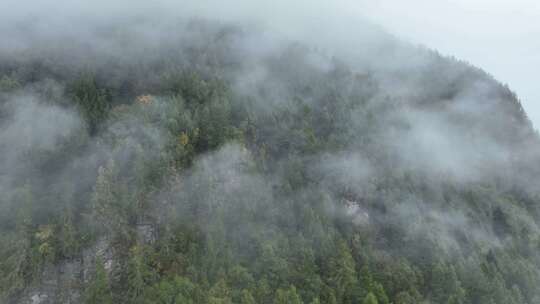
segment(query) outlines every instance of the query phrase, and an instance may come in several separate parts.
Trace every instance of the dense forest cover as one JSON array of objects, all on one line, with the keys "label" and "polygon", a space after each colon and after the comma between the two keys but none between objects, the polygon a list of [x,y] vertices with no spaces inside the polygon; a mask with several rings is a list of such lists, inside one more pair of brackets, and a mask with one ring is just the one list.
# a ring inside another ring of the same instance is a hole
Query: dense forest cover
[{"label": "dense forest cover", "polygon": [[141,19],[86,28],[88,33],[66,31],[57,35],[44,35],[39,28],[20,26],[13,33],[17,41],[0,48],[0,303],[183,303],[294,304],[336,303],[540,304],[540,183],[539,139],[514,93],[481,70],[453,59],[391,39],[380,45],[369,58],[349,60],[304,43],[281,39],[236,25],[204,20],[168,22]]}]

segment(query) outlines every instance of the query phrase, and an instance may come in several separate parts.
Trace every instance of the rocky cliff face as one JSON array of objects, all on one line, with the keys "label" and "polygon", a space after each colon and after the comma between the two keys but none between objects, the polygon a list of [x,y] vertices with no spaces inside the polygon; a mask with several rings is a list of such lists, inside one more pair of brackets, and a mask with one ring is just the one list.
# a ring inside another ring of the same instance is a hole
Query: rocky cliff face
[{"label": "rocky cliff face", "polygon": [[[106,271],[109,276],[113,275],[115,268],[119,267],[118,260],[115,256],[114,247],[110,239],[106,237],[102,237],[95,242],[92,246],[83,250],[82,255],[76,258],[68,260],[64,260],[56,264],[49,264],[45,266],[42,272],[39,276],[39,280],[24,290],[18,299],[13,299],[11,303],[30,304],[79,304],[83,302],[84,288],[94,275],[96,260],[103,262]],[[148,222],[136,225],[137,242],[143,245],[150,245],[156,242],[157,234],[155,225]]]},{"label": "rocky cliff face", "polygon": [[99,257],[104,261],[110,270],[114,262],[111,248],[109,242],[105,239],[101,239],[93,246],[84,250],[83,255],[75,259],[62,261],[55,265],[46,265],[39,277],[38,281],[33,284],[23,291],[19,299],[11,301],[12,303],[31,304],[47,304],[62,303],[77,304],[82,302],[82,298],[83,286],[89,279],[94,268],[96,258]]}]

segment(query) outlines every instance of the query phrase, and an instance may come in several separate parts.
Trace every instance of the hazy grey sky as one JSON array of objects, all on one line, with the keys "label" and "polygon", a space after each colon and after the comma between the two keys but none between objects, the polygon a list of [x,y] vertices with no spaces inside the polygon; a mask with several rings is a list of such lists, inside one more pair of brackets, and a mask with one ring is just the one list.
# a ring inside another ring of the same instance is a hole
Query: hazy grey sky
[{"label": "hazy grey sky", "polygon": [[[286,32],[297,31],[315,38],[331,35],[334,40],[341,36],[350,41],[354,40],[350,35],[362,36],[362,23],[356,23],[355,19],[365,18],[404,40],[438,50],[442,54],[456,57],[484,69],[500,81],[507,84],[517,93],[536,128],[540,129],[540,91],[537,71],[540,70],[540,0],[335,0],[297,0],[293,1],[279,0],[268,1],[264,0],[254,1],[236,0],[220,8],[221,12],[215,15],[237,15],[247,14],[259,21],[265,21],[275,27],[284,27]],[[202,4],[200,8],[204,10],[211,6]],[[204,4],[210,0],[200,0]]]},{"label": "hazy grey sky", "polygon": [[422,44],[437,50],[446,55],[452,55],[482,68],[504,83],[506,83],[517,93],[536,128],[540,128],[540,86],[538,74],[540,69],[540,1],[536,0],[360,0],[342,0],[342,5],[356,14],[362,15],[396,35],[414,43]]},{"label": "hazy grey sky", "polygon": [[9,23],[23,16],[39,16],[49,9],[51,2],[55,3],[55,16],[79,12],[83,15],[103,16],[115,16],[140,11],[151,13],[153,9],[164,5],[171,7],[171,12],[190,14],[197,12],[208,17],[226,19],[252,19],[254,24],[262,22],[290,35],[305,36],[318,40],[330,39],[335,42],[341,39],[349,46],[355,47],[354,40],[365,40],[367,31],[363,31],[365,24],[357,21],[364,18],[409,42],[420,44],[467,61],[482,68],[510,87],[517,93],[536,128],[540,129],[540,91],[537,87],[538,79],[537,72],[540,68],[540,0],[534,0],[293,0],[234,0],[229,2],[218,0],[179,1],[175,0],[156,0],[151,2],[139,0],[36,0],[30,4],[15,0],[0,0],[0,16],[0,29],[3,22]]}]

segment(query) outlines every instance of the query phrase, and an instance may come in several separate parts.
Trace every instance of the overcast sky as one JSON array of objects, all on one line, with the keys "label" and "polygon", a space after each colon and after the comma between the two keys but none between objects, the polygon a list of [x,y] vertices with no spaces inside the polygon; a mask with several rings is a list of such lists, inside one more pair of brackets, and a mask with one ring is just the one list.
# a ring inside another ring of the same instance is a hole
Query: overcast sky
[{"label": "overcast sky", "polygon": [[517,93],[536,128],[540,129],[540,92],[537,72],[540,68],[540,0],[254,0],[235,0],[230,2],[219,0],[198,0],[194,1],[162,0],[151,1],[133,0],[34,0],[31,5],[21,0],[0,0],[0,28],[4,19],[7,24],[23,15],[31,9],[39,13],[47,12],[51,2],[55,2],[55,16],[65,14],[70,11],[78,11],[100,17],[105,12],[111,14],[127,14],[126,10],[148,9],[166,3],[180,11],[199,10],[214,18],[234,19],[249,17],[259,22],[265,22],[286,32],[296,32],[317,39],[325,40],[324,35],[331,36],[333,40],[345,39],[349,42],[355,40],[350,35],[361,36],[363,23],[354,21],[365,18],[404,40],[438,50],[443,54],[457,57],[482,68],[510,87]]},{"label": "overcast sky", "polygon": [[362,15],[385,28],[396,35],[414,43],[422,44],[437,50],[446,55],[452,55],[482,68],[504,83],[506,83],[517,93],[536,128],[540,129],[540,79],[537,75],[540,71],[540,0],[368,0],[343,0],[346,8],[350,9],[356,14]]},{"label": "overcast sky", "polygon": [[[299,31],[306,30],[313,37],[328,35],[343,36],[348,40],[355,39],[348,36],[362,32],[362,23],[356,23],[354,19],[366,19],[408,42],[424,45],[445,55],[457,57],[485,70],[500,81],[509,85],[512,90],[516,92],[536,128],[540,130],[540,81],[537,73],[540,72],[540,0],[299,0],[245,1],[237,0],[232,3],[244,3],[227,7],[240,14],[243,8],[257,19],[266,19],[275,26],[281,23],[290,31],[292,26]],[[324,34],[326,25],[332,25],[328,31]],[[301,24],[294,25],[299,19]]]}]

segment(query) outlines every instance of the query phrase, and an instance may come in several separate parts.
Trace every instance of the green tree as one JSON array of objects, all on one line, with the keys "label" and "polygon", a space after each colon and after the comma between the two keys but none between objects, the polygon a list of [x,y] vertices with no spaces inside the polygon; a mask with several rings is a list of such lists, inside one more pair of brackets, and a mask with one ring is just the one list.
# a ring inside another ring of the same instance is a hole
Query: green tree
[{"label": "green tree", "polygon": [[10,92],[18,89],[21,87],[19,83],[14,79],[5,75],[1,77],[0,78],[0,93],[3,92]]},{"label": "green tree", "polygon": [[212,304],[228,304],[232,303],[231,295],[231,291],[225,279],[221,277],[212,287],[209,292],[209,303]]},{"label": "green tree", "polygon": [[114,161],[110,160],[106,167],[99,167],[98,175],[92,198],[93,215],[103,227],[109,228],[119,236],[123,236],[125,240],[129,238],[128,224],[129,218],[129,210],[127,201],[126,186],[119,182],[118,173]]},{"label": "green tree", "polygon": [[86,290],[85,304],[111,304],[113,303],[111,290],[103,262],[100,258],[96,258],[95,273],[93,280],[89,284]]},{"label": "green tree", "polygon": [[276,293],[275,298],[273,303],[276,304],[301,304],[303,303],[294,286],[291,286],[288,290],[278,289]]},{"label": "green tree", "polygon": [[371,293],[371,292],[367,294],[362,303],[365,304],[377,304],[379,303],[376,297],[373,293]]},{"label": "green tree", "polygon": [[97,131],[100,123],[106,118],[109,107],[108,95],[104,89],[100,89],[97,84],[94,76],[90,74],[85,74],[73,83],[71,89],[72,94],[75,100],[87,122],[90,134],[95,134]]},{"label": "green tree", "polygon": [[77,233],[77,228],[73,221],[74,216],[73,212],[70,208],[66,208],[63,212],[60,225],[58,225],[57,233],[61,248],[60,249],[62,257],[72,258],[79,252],[80,246],[80,239]]},{"label": "green tree", "polygon": [[414,298],[407,292],[401,292],[397,294],[395,300],[395,304],[415,304],[416,302]]},{"label": "green tree", "polygon": [[374,280],[369,268],[366,265],[362,267],[360,277],[361,277],[362,287],[369,293],[373,293],[381,304],[387,304],[390,302],[385,290],[383,286],[379,283]]},{"label": "green tree", "polygon": [[463,303],[465,300],[465,292],[461,286],[461,284],[457,277],[454,267],[452,265],[448,265],[442,262],[437,262],[432,268],[430,286],[430,290],[432,293],[432,298],[435,303]]},{"label": "green tree", "polygon": [[130,255],[127,267],[127,298],[131,304],[140,304],[145,303],[145,299],[148,289],[147,287],[154,276],[151,270],[145,262],[144,258],[143,248],[136,244],[130,251]]},{"label": "green tree", "polygon": [[250,292],[248,290],[244,289],[241,293],[240,304],[256,304],[256,302],[254,298]]},{"label": "green tree", "polygon": [[357,284],[356,269],[356,265],[349,248],[345,242],[339,239],[336,249],[335,255],[330,259],[329,268],[330,273],[329,276],[329,284],[336,293],[336,297],[339,303],[340,302],[344,301]]},{"label": "green tree", "polygon": [[163,280],[152,286],[146,295],[147,303],[166,304],[193,304],[203,303],[207,302],[201,296],[196,285],[192,283],[189,279],[182,277],[176,277],[173,279],[167,280]]}]

